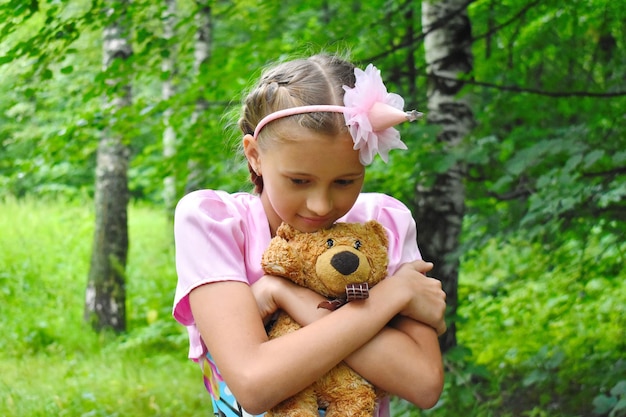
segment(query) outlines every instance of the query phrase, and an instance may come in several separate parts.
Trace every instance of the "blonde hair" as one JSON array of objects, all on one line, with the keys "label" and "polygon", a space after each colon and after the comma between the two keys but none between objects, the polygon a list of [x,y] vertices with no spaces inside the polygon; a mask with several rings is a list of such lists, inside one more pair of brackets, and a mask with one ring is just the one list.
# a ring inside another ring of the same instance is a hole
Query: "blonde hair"
[{"label": "blonde hair", "polygon": [[[264,71],[258,83],[245,97],[238,125],[243,134],[252,135],[258,123],[267,115],[280,110],[300,106],[325,104],[330,105],[343,105],[344,85],[353,87],[355,82],[354,68],[353,64],[335,55],[319,54],[307,58],[297,59],[280,63]],[[265,148],[271,144],[289,139],[286,135],[281,133],[294,126],[303,127],[328,136],[333,136],[346,131],[345,119],[342,113],[322,112],[298,114],[273,121],[262,130],[257,139],[260,147]],[[255,191],[259,193],[263,190],[262,178],[257,176],[249,165],[251,180],[255,185]]]}]

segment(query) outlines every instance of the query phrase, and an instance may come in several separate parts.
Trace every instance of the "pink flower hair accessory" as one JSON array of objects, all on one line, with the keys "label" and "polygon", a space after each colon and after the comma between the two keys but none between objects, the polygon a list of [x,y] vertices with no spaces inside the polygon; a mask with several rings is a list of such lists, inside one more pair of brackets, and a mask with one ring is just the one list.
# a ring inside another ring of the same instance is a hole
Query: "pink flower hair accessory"
[{"label": "pink flower hair accessory", "polygon": [[285,117],[299,114],[315,112],[343,112],[348,127],[354,142],[354,149],[359,151],[360,162],[364,165],[371,164],[375,155],[379,154],[384,161],[388,162],[388,152],[393,149],[407,149],[406,145],[400,140],[400,134],[393,126],[406,121],[412,122],[421,117],[422,113],[415,110],[404,112],[404,99],[397,94],[388,93],[377,68],[370,63],[364,71],[355,67],[356,82],[354,87],[343,86],[345,91],[344,98],[344,106],[330,105],[315,105],[294,107],[274,112],[263,118],[256,127],[253,136],[256,140],[262,128],[272,121]]}]

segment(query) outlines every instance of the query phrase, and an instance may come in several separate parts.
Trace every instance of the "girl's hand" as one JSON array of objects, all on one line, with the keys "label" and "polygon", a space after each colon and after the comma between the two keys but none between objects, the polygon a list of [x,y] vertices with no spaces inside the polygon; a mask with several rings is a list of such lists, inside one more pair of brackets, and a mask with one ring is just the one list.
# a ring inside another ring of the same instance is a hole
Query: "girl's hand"
[{"label": "girl's hand", "polygon": [[394,278],[402,278],[408,280],[411,289],[412,297],[407,306],[401,314],[426,324],[434,328],[440,336],[446,331],[445,317],[446,301],[446,295],[442,288],[441,282],[438,279],[426,277],[424,273],[432,269],[433,264],[419,260],[412,262],[403,264],[394,275]]},{"label": "girl's hand", "polygon": [[257,303],[258,308],[262,318],[265,321],[271,317],[279,308],[275,297],[284,285],[285,279],[269,275],[265,275],[258,280],[251,286],[252,292]]},{"label": "girl's hand", "polygon": [[403,264],[400,268],[401,270],[404,266],[405,267],[411,268],[418,272],[419,272],[424,275],[433,269],[434,265],[432,262],[427,262],[423,260],[417,260],[412,262]]}]

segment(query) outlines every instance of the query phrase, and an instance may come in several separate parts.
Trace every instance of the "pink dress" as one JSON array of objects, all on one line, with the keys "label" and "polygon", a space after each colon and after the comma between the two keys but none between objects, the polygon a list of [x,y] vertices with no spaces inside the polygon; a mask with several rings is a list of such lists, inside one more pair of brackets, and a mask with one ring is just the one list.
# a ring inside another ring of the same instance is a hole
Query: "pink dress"
[{"label": "pink dress", "polygon": [[[201,190],[190,193],[181,199],[176,209],[174,229],[176,248],[176,265],[178,278],[173,311],[174,318],[187,328],[189,336],[189,358],[202,364],[207,355],[207,350],[194,323],[188,299],[190,291],[203,284],[221,281],[239,281],[251,284],[263,276],[260,260],[271,239],[268,221],[259,197],[248,193],[231,194],[221,191]],[[364,222],[368,220],[377,220],[385,227],[389,240],[389,274],[393,274],[403,263],[422,258],[417,246],[416,226],[411,213],[405,205],[390,196],[376,193],[362,193],[351,210],[339,222]],[[378,416],[389,416],[388,404],[381,404]],[[212,363],[213,373],[219,374]],[[215,398],[215,393],[207,386]]]}]

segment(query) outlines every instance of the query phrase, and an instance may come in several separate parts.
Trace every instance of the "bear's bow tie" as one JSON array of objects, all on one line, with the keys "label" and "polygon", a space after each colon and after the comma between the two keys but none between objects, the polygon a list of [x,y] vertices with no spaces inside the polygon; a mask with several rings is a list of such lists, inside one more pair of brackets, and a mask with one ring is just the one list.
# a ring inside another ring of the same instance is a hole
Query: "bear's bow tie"
[{"label": "bear's bow tie", "polygon": [[342,306],[348,302],[356,300],[363,300],[369,298],[369,287],[368,283],[364,282],[365,283],[354,283],[346,285],[346,298],[339,298],[331,300],[326,300],[322,302],[318,305],[318,308],[324,308],[332,311]]}]

